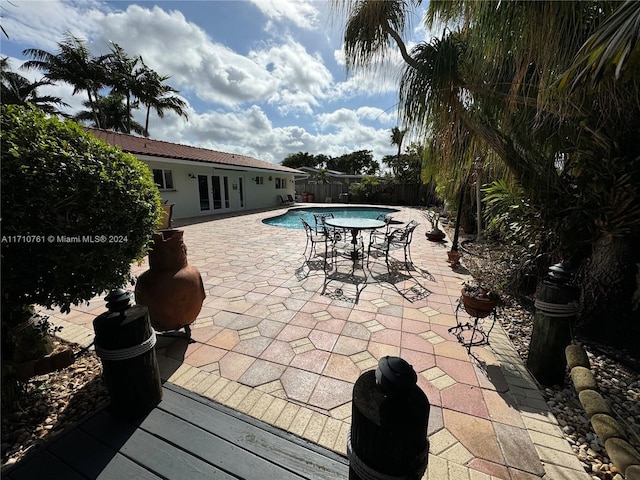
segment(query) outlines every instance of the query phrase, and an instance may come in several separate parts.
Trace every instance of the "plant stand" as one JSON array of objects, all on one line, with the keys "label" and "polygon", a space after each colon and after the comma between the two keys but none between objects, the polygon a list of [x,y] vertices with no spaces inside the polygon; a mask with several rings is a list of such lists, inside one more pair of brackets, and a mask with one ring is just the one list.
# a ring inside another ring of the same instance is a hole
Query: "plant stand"
[{"label": "plant stand", "polygon": [[[489,345],[489,336],[495,324],[497,317],[497,307],[494,307],[488,315],[480,316],[469,315],[466,311],[461,297],[459,298],[455,313],[456,321],[457,325],[448,329],[449,333],[453,334],[457,338],[459,343],[467,349],[468,354],[470,354],[471,347],[485,345]],[[471,321],[462,323],[459,317],[461,309],[463,314],[467,315]]]}]

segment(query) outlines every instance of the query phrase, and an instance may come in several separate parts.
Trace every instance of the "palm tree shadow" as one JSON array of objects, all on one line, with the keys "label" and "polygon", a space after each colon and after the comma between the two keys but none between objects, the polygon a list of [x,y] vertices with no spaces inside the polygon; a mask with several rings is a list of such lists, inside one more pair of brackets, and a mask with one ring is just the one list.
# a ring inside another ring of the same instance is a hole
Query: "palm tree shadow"
[{"label": "palm tree shadow", "polygon": [[469,352],[469,354],[475,361],[478,368],[489,382],[495,387],[495,391],[502,397],[509,407],[516,409],[520,409],[514,400],[514,398],[509,393],[509,387],[500,365],[493,364],[489,364],[473,353]]}]

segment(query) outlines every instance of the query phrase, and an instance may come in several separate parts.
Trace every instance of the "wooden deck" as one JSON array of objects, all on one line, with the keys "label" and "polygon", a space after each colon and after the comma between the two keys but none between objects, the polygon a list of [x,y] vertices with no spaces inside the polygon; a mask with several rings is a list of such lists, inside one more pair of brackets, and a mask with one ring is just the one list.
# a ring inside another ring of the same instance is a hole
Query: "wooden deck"
[{"label": "wooden deck", "polygon": [[77,479],[173,479],[178,480],[219,479],[235,479],[286,480],[293,479],[334,480],[348,478],[348,462],[344,457],[283,431],[172,385],[164,384],[162,402],[143,419],[130,423],[116,419],[106,409],[97,412],[72,430],[47,444],[1,476],[6,480]]}]

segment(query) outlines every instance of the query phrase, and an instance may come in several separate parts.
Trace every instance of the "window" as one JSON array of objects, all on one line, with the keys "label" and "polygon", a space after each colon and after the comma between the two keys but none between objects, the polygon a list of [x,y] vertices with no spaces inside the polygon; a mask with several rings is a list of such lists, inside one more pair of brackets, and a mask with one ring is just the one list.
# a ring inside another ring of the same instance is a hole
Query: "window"
[{"label": "window", "polygon": [[260,176],[256,176],[255,179],[256,184],[260,185],[264,184],[264,177]]},{"label": "window", "polygon": [[155,183],[157,184],[159,189],[173,189],[174,187],[172,170],[166,169],[167,170],[159,169],[153,169],[152,171]]},{"label": "window", "polygon": [[282,178],[276,177],[275,180],[275,189],[286,189],[286,184],[287,186],[286,179],[287,178]]}]

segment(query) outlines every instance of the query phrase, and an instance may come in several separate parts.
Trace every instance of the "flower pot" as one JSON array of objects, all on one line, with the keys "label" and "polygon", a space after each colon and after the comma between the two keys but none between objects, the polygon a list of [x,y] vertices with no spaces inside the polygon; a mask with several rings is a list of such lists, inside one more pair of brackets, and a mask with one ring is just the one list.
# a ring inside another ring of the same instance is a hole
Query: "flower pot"
[{"label": "flower pot", "polygon": [[466,312],[473,317],[483,318],[489,315],[497,305],[497,301],[489,296],[487,291],[483,289],[479,289],[471,294],[465,287],[461,291],[463,305]]},{"label": "flower pot", "polygon": [[447,252],[448,257],[448,261],[451,267],[451,268],[455,268],[459,266],[462,255],[459,251],[455,250],[452,250]]},{"label": "flower pot", "polygon": [[425,233],[426,238],[430,241],[436,242],[440,242],[441,241],[445,238],[445,234],[443,231],[439,230],[432,230]]},{"label": "flower pot", "polygon": [[183,241],[183,230],[166,230],[153,235],[154,246],[149,254],[149,269],[138,278],[135,290],[135,296],[137,304],[148,306],[150,321],[154,329],[160,331],[176,330],[189,325],[195,321],[202,308],[202,304],[206,295],[201,276],[197,268],[188,265],[186,247]]}]

